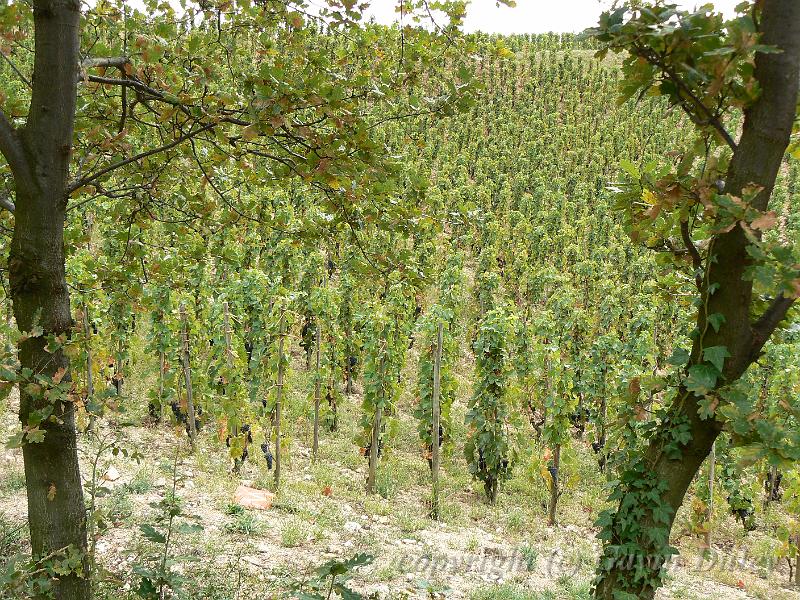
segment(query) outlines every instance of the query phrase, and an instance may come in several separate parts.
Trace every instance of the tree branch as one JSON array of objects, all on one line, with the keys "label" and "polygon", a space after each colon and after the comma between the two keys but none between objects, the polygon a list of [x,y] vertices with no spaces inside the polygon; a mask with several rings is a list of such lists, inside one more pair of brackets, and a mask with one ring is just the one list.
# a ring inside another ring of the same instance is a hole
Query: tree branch
[{"label": "tree branch", "polygon": [[691,237],[688,222],[681,220],[680,228],[682,239],[687,251],[691,257],[693,266],[695,271],[695,282],[699,290],[702,289],[703,278],[701,274],[702,268],[702,259]]},{"label": "tree branch", "polygon": [[112,164],[92,174],[86,176],[74,181],[66,187],[66,193],[67,196],[79,188],[89,184],[103,176],[115,170],[127,165],[148,157],[165,151],[175,147],[186,141],[191,139],[204,132],[212,129],[218,125],[218,123],[209,123],[185,134],[166,144],[140,153]]},{"label": "tree branch", "polygon": [[141,92],[144,92],[157,99],[166,101],[171,104],[175,104],[177,103],[165,100],[164,94],[135,79],[127,79],[113,78],[93,75],[89,75],[84,79],[92,82],[107,85],[115,85],[125,87],[131,87]]},{"label": "tree branch", "polygon": [[32,89],[32,84],[30,80],[23,74],[15,64],[4,52],[0,52],[0,56],[4,59],[9,66],[24,83],[25,83],[27,87]]},{"label": "tree branch", "polygon": [[781,321],[785,318],[788,311],[794,303],[795,299],[786,296],[781,292],[772,302],[765,312],[762,315],[752,326],[754,337],[754,344],[761,340],[757,350],[761,347],[773,332]]},{"label": "tree branch", "polygon": [[11,199],[4,195],[0,195],[0,207],[4,208],[13,214],[16,209],[15,204],[11,200]]},{"label": "tree branch", "polygon": [[130,63],[130,59],[127,57],[102,57],[98,58],[88,58],[81,61],[81,69],[87,69],[97,67],[114,67],[122,69],[125,65]]},{"label": "tree branch", "polygon": [[18,186],[21,185],[30,185],[32,181],[28,162],[24,154],[22,145],[17,135],[16,129],[0,107],[0,152],[6,159]]},{"label": "tree branch", "polygon": [[[670,68],[663,58],[651,51],[647,48],[639,45],[633,45],[639,56],[660,69],[675,84],[679,91],[683,92],[694,105],[697,111],[705,115],[705,121],[700,120],[699,124],[708,124],[718,131],[729,147],[734,151],[737,149],[737,143],[723,125],[718,118],[702,101],[683,80],[680,76],[674,69]],[[681,103],[681,107],[688,114],[690,118],[693,116],[687,106]]]}]

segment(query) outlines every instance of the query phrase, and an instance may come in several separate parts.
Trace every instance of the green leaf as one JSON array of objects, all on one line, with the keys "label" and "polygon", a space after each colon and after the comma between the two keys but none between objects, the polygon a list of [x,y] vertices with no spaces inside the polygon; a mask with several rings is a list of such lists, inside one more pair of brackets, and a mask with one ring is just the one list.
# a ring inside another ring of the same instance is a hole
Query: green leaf
[{"label": "green leaf", "polygon": [[43,443],[45,436],[45,431],[37,427],[34,427],[26,430],[25,437],[28,443]]},{"label": "green leaf", "polygon": [[675,348],[671,356],[667,360],[668,363],[675,366],[681,366],[686,364],[689,360],[690,356],[689,352],[682,348]]},{"label": "green leaf", "polygon": [[146,524],[140,525],[140,529],[145,538],[153,542],[158,543],[165,543],[166,539],[163,535],[150,525]]},{"label": "green leaf", "polygon": [[142,578],[138,587],[136,593],[139,597],[147,599],[154,599],[158,598],[158,591],[153,582],[148,578]]},{"label": "green leaf", "polygon": [[719,332],[721,325],[726,322],[725,316],[720,313],[713,313],[708,315],[707,320],[710,325],[714,328],[715,332]]},{"label": "green leaf", "polygon": [[723,371],[724,361],[727,358],[731,356],[726,346],[713,346],[704,349],[703,356],[704,360],[713,364],[720,373]]},{"label": "green leaf", "polygon": [[620,163],[620,168],[624,171],[634,179],[640,179],[641,175],[638,168],[630,161],[624,158]]},{"label": "green leaf", "polygon": [[203,526],[199,524],[181,523],[176,527],[176,531],[180,533],[185,534],[197,533],[203,531]]},{"label": "green leaf", "polygon": [[697,395],[703,395],[713,389],[716,384],[719,375],[719,371],[713,366],[705,363],[691,366],[688,371],[688,377],[686,381],[686,386],[688,390],[693,392]]}]

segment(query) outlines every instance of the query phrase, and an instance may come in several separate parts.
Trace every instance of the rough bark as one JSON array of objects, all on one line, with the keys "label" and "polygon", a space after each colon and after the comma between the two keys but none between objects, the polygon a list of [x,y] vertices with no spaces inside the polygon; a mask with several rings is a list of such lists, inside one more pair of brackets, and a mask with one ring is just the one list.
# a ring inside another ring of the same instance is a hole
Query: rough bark
[{"label": "rough bark", "polygon": [[[76,0],[35,0],[34,5],[35,49],[32,96],[26,126],[17,132],[6,119],[0,120],[0,148],[12,169],[16,192],[14,231],[9,256],[9,276],[15,316],[20,330],[29,331],[38,323],[45,335],[26,339],[19,346],[20,365],[34,373],[52,376],[60,369],[68,370],[68,361],[61,351],[51,353],[44,350],[47,334],[68,334],[72,325],[69,296],[65,275],[64,230],[67,181],[75,114],[79,36],[80,5]],[[23,446],[32,552],[36,557],[70,547],[86,552],[86,517],[77,452],[74,404],[60,401],[54,408],[54,418],[41,424],[46,436],[41,443],[27,443]],[[60,600],[86,598],[90,595],[89,580],[74,573],[54,582],[56,598]],[[48,402],[26,392],[23,385],[20,396],[20,420],[26,425],[32,412]]]},{"label": "rough bark", "polygon": [[[762,43],[780,48],[780,53],[757,55],[755,74],[762,88],[761,98],[746,110],[742,133],[729,167],[726,180],[726,193],[739,197],[745,185],[756,184],[763,188],[752,204],[761,211],[766,209],[788,144],[796,111],[800,60],[800,3],[795,0],[763,0],[761,15]],[[790,308],[793,300],[778,296],[764,315],[755,321],[751,321],[753,284],[742,277],[751,262],[746,250],[748,242],[742,229],[737,226],[729,232],[715,236],[711,252],[716,259],[709,265],[703,292],[711,285],[718,284],[718,289],[708,297],[707,308],[698,310],[697,329],[706,333],[693,343],[692,362],[699,360],[703,347],[726,346],[731,356],[726,360],[720,385],[732,382],[739,378],[757,358],[764,344]],[[723,426],[713,419],[702,419],[699,413],[700,399],[683,389],[678,392],[672,408],[674,414],[685,414],[689,420],[691,439],[682,449],[681,460],[671,460],[662,451],[661,441],[653,440],[647,451],[647,466],[660,480],[667,482],[668,488],[663,497],[674,511],[667,527],[671,530],[675,512],[681,505],[691,481],[710,452]],[[594,594],[598,600],[613,600],[615,592],[625,591],[640,599],[653,599],[656,589],[650,586],[633,587],[626,583],[626,574],[631,564],[623,560],[607,571],[597,583]],[[718,332],[707,326],[707,316],[715,313],[724,314],[725,322]],[[657,548],[643,548],[648,556],[658,555]],[[652,515],[647,515],[643,521],[653,522]]]}]

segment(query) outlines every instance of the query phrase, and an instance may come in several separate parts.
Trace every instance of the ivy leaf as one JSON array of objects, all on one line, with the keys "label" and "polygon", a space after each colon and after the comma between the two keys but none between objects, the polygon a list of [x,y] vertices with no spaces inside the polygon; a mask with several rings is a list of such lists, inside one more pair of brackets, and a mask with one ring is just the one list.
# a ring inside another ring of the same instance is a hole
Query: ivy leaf
[{"label": "ivy leaf", "polygon": [[725,318],[723,314],[719,313],[713,313],[707,316],[707,320],[710,325],[714,328],[715,332],[719,332],[720,326],[725,322]]},{"label": "ivy leaf", "polygon": [[721,373],[723,369],[725,359],[731,356],[726,346],[713,346],[704,349],[703,355],[704,361],[710,362]]},{"label": "ivy leaf", "polygon": [[675,348],[671,356],[667,360],[668,363],[675,366],[680,366],[684,365],[689,361],[690,355],[688,351],[682,348]]},{"label": "ivy leaf", "polygon": [[686,381],[686,386],[688,390],[693,392],[697,395],[703,395],[712,390],[716,383],[720,373],[715,367],[706,363],[691,366],[688,371],[688,377]]}]

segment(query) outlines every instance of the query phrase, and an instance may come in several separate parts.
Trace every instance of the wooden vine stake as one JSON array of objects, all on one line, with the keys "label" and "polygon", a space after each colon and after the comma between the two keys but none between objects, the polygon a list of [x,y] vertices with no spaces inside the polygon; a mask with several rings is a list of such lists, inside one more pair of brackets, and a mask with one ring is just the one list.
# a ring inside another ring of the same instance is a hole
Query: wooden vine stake
[{"label": "wooden vine stake", "polygon": [[376,477],[378,457],[378,448],[380,433],[380,429],[382,414],[382,407],[379,403],[375,410],[375,413],[371,439],[368,476],[366,490],[367,494],[374,494],[376,490]]},{"label": "wooden vine stake", "polygon": [[[225,345],[225,349],[226,361],[229,373],[232,373],[233,365],[233,355],[231,339],[231,335],[229,311],[229,306],[227,301],[223,301],[223,325]],[[233,437],[238,436],[238,427],[234,427],[230,432]]]},{"label": "wooden vine stake", "polygon": [[285,326],[285,315],[282,311],[279,326],[278,361],[275,412],[274,426],[275,430],[275,470],[274,475],[276,488],[280,485],[281,462],[281,409],[284,381],[284,348]]},{"label": "wooden vine stake", "polygon": [[122,391],[124,379],[122,367],[123,360],[124,344],[123,340],[119,339],[117,346],[117,352],[115,360],[115,366],[114,383],[118,397],[122,395]]},{"label": "wooden vine stake", "polygon": [[[91,404],[94,395],[93,382],[93,371],[91,345],[91,329],[89,319],[89,312],[88,303],[84,302],[83,313],[83,327],[85,339],[85,347],[87,366],[86,372],[87,382],[87,394],[86,401],[87,405]],[[91,411],[88,426],[90,430],[95,426],[96,415]]]},{"label": "wooden vine stake", "polygon": [[[371,436],[368,477],[366,487],[366,494],[374,494],[376,490],[376,480],[379,446],[381,421],[382,417],[382,404],[385,391],[384,389],[380,397],[376,403],[373,426]],[[385,356],[383,356],[384,347],[386,343],[384,339],[381,343],[382,357],[380,363],[380,373],[382,377],[384,373]],[[383,381],[383,376],[380,380]]]},{"label": "wooden vine stake", "polygon": [[779,486],[777,479],[778,471],[777,466],[772,465],[768,472],[767,482],[765,486],[765,492],[766,492],[763,505],[765,513],[768,510],[773,499],[776,496]]},{"label": "wooden vine stake", "polygon": [[437,340],[434,355],[432,399],[432,461],[431,465],[432,469],[432,506],[431,515],[433,519],[439,520],[439,478],[440,456],[439,438],[440,424],[440,374],[442,353],[443,337],[443,322],[438,324]]},{"label": "wooden vine stake", "polygon": [[188,326],[185,302],[182,302],[179,309],[181,322],[183,371],[184,375],[186,392],[188,427],[190,440],[193,450],[195,445],[196,433],[195,408],[194,409],[191,378]]},{"label": "wooden vine stake", "polygon": [[231,338],[231,334],[229,310],[229,306],[227,301],[223,301],[223,321],[226,350],[226,358],[228,368],[233,368],[233,355]]},{"label": "wooden vine stake", "polygon": [[317,318],[316,339],[316,350],[315,365],[316,373],[314,395],[314,414],[313,437],[312,452],[313,460],[317,459],[319,440],[319,421],[321,390],[321,376],[320,372],[321,354],[321,322]]},{"label": "wooden vine stake", "polygon": [[158,394],[160,415],[163,419],[164,413],[164,385],[166,361],[165,354],[163,349],[159,351],[159,363],[160,367],[159,374],[159,390]]},{"label": "wooden vine stake", "polygon": [[705,546],[707,550],[710,550],[712,537],[711,527],[713,516],[713,500],[715,473],[716,451],[716,443],[712,447],[708,460],[709,460],[708,473],[708,487],[709,499],[707,507],[706,524],[706,529],[704,537]]},{"label": "wooden vine stake", "polygon": [[552,483],[551,490],[551,494],[549,506],[548,523],[550,526],[554,526],[557,520],[556,515],[557,505],[558,499],[560,495],[559,486],[560,473],[559,472],[560,467],[561,443],[555,445],[552,460],[552,471],[550,472]]}]

